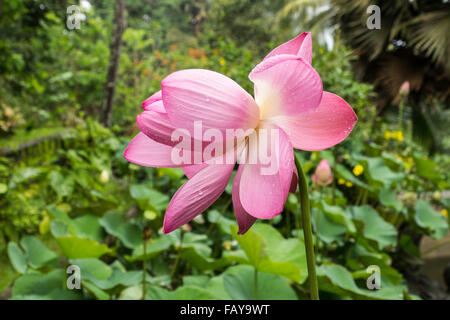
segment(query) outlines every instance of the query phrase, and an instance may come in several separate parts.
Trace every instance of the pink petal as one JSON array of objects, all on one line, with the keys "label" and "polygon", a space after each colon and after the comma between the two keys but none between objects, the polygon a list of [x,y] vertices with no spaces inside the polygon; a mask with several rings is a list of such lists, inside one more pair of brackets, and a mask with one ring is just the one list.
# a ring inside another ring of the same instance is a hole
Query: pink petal
[{"label": "pink petal", "polygon": [[160,90],[145,100],[142,104],[142,106],[145,111],[150,110],[151,110],[150,105],[151,105],[155,102],[163,100],[162,99],[162,95],[161,90]]},{"label": "pink petal", "polygon": [[180,165],[175,164],[172,160],[171,155],[172,151],[172,147],[159,143],[153,140],[144,134],[145,133],[139,132],[132,140],[127,147],[124,153],[124,157],[129,161],[136,164],[143,166],[154,167],[180,167]]},{"label": "pink petal", "polygon": [[144,108],[144,111],[152,111],[160,113],[167,113],[163,104],[163,102],[162,100],[158,100],[148,105]]},{"label": "pink petal", "polygon": [[136,117],[137,124],[140,130],[153,140],[166,145],[172,146],[176,145],[179,141],[171,141],[172,133],[176,130],[170,122],[169,118],[167,113],[163,113],[152,111],[145,111]]},{"label": "pink petal", "polygon": [[192,177],[198,172],[208,166],[208,164],[204,163],[200,164],[196,164],[184,166],[183,165],[182,169],[185,174],[189,179]]},{"label": "pink petal", "polygon": [[282,212],[290,187],[294,168],[293,150],[292,145],[284,131],[275,126],[263,125],[263,128],[278,129],[279,133],[278,146],[278,150],[269,150],[275,152],[274,160],[276,164],[277,169],[275,174],[264,174],[262,170],[270,165],[264,165],[259,162],[255,164],[248,163],[244,164],[242,175],[240,180],[239,193],[242,206],[246,212],[254,217],[262,219],[270,219]]},{"label": "pink petal", "polygon": [[288,135],[294,147],[293,148],[310,151],[315,151],[327,149],[343,141],[351,132],[357,120],[357,116],[349,105],[343,99],[336,95],[328,92],[324,92],[322,100],[318,108],[312,112],[294,117],[277,117],[270,120],[281,127]]},{"label": "pink petal", "polygon": [[[172,141],[172,134],[177,130],[171,123],[167,113],[164,113],[152,111],[145,111],[137,116],[137,124],[140,130],[153,140],[159,143],[171,146],[177,146],[179,143],[181,138]],[[199,154],[199,158],[203,154],[204,149],[212,142],[208,141],[203,142],[199,141],[195,142],[192,138],[190,144],[190,151],[193,155],[194,152]],[[150,106],[160,103],[162,104],[162,101],[157,101]],[[183,134],[183,139],[190,137],[184,134]],[[200,161],[207,160],[200,158]],[[226,143],[223,143],[223,147],[225,147]],[[224,153],[223,149],[220,153]],[[222,149],[219,146],[218,149]],[[193,161],[189,163],[194,163]]]},{"label": "pink petal", "polygon": [[247,232],[250,228],[256,221],[256,218],[248,214],[243,207],[240,200],[240,192],[239,194],[241,176],[244,166],[242,163],[238,168],[238,170],[235,176],[233,181],[232,194],[232,198],[234,209],[236,219],[239,227],[238,234],[241,235]]},{"label": "pink petal", "polygon": [[289,192],[295,194],[298,186],[298,172],[296,167],[294,165],[294,168],[291,183],[290,187]]},{"label": "pink petal", "polygon": [[320,76],[310,64],[301,58],[293,55],[280,54],[264,60],[252,70],[249,76],[250,80],[255,83],[255,99],[260,108],[261,119],[267,119],[276,116],[295,116],[312,111],[317,108],[321,100],[322,94],[322,82]]},{"label": "pink petal", "polygon": [[282,54],[286,54],[298,56],[302,58],[311,65],[312,59],[312,40],[310,32],[303,32],[295,38],[279,46],[270,52],[265,58],[266,59],[278,55]]},{"label": "pink petal", "polygon": [[204,168],[209,165],[214,164],[212,161],[218,158],[222,158],[224,163],[235,163],[237,159],[240,155],[245,146],[245,139],[239,140],[235,141],[235,147],[228,150],[225,149],[216,157],[211,158],[211,159],[203,157],[205,162],[200,164],[189,165],[182,167],[185,174],[189,179],[198,172]]},{"label": "pink petal", "polygon": [[245,130],[256,126],[259,119],[259,111],[257,106],[252,97],[233,80],[221,74],[211,71],[199,69],[192,69],[188,70],[184,70],[173,73],[164,79],[161,84],[163,101],[171,122],[176,128],[187,128],[194,136],[194,122],[201,121],[203,132],[208,129],[214,128],[220,130],[224,138],[226,137],[226,129],[241,129]]},{"label": "pink petal", "polygon": [[198,172],[179,189],[172,198],[166,211],[164,220],[163,233],[169,233],[187,223],[204,211],[218,199],[225,189],[227,185],[233,169],[234,164],[228,165],[211,165]]}]

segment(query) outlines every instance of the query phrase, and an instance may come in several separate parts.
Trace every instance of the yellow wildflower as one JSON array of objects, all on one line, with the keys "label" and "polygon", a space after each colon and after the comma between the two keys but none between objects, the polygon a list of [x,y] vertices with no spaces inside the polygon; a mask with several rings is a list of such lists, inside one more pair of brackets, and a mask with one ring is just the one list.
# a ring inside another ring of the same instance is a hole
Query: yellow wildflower
[{"label": "yellow wildflower", "polygon": [[157,218],[158,216],[158,215],[155,211],[151,210],[145,210],[144,213],[144,217],[148,220],[153,220]]},{"label": "yellow wildflower", "polygon": [[348,180],[345,184],[347,188],[348,187],[349,188],[353,186],[353,185],[354,184],[349,181]]},{"label": "yellow wildflower", "polygon": [[232,245],[230,241],[224,241],[222,244],[222,246],[226,249],[224,250],[230,251],[231,249],[231,245]]},{"label": "yellow wildflower", "polygon": [[41,222],[40,221],[39,227],[39,231],[41,235],[46,234],[49,230],[50,232],[50,219],[48,215],[45,215]]},{"label": "yellow wildflower", "polygon": [[400,141],[398,142],[403,142],[404,140],[403,132],[401,131],[395,131],[391,132],[389,131],[385,131],[384,136],[384,137],[386,140],[393,139]]},{"label": "yellow wildflower", "polygon": [[402,166],[407,169],[411,169],[412,168],[412,164],[408,162],[404,162],[403,161]]},{"label": "yellow wildflower", "polygon": [[441,212],[441,214],[448,218],[448,213],[447,209],[443,209]]},{"label": "yellow wildflower", "polygon": [[435,191],[434,193],[433,191],[432,198],[435,200],[440,201],[441,199],[441,193],[439,191]]},{"label": "yellow wildflower", "polygon": [[106,170],[102,170],[100,175],[99,177],[99,181],[104,184],[108,182],[109,180],[109,172]]},{"label": "yellow wildflower", "polygon": [[224,57],[220,58],[219,63],[221,66],[224,66],[226,62],[224,58],[222,58]]},{"label": "yellow wildflower", "polygon": [[338,179],[338,184],[342,185],[345,184],[345,180],[341,178]]},{"label": "yellow wildflower", "polygon": [[364,170],[363,166],[359,164],[357,165],[353,168],[353,172],[355,176],[358,176],[362,174]]},{"label": "yellow wildflower", "polygon": [[408,163],[413,163],[414,161],[412,157],[408,157],[407,160]]}]

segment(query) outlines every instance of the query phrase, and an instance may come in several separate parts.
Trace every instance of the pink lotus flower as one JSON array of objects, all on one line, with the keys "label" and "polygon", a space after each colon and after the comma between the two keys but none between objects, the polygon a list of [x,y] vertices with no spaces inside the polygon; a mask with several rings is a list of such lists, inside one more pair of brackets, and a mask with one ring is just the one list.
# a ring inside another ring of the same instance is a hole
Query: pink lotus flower
[{"label": "pink lotus flower", "polygon": [[[176,142],[172,142],[172,133],[180,127],[191,135],[193,145],[199,145],[195,138],[195,123],[201,120],[203,134],[211,128],[226,136],[227,129],[256,130],[251,134],[242,136],[233,141],[232,148],[224,150],[223,154],[233,153],[233,159],[248,158],[252,153],[251,136],[258,136],[263,129],[278,130],[278,137],[274,138],[279,150],[275,152],[277,169],[275,174],[262,174],[265,164],[260,161],[256,163],[240,163],[233,181],[232,198],[235,214],[239,227],[239,234],[245,233],[257,219],[270,219],[282,212],[289,191],[295,192],[297,182],[293,148],[311,151],[327,149],[343,141],[353,129],[357,118],[351,107],[341,98],[334,94],[323,91],[321,78],[311,65],[312,53],[311,37],[309,33],[304,33],[274,49],[251,72],[249,77],[255,86],[255,99],[230,78],[215,72],[198,69],[183,70],[168,75],[161,83],[161,90],[143,102],[144,112],[137,117],[137,124],[141,131],[129,144],[123,156],[129,161],[143,166],[160,167],[181,167],[189,179],[174,195],[165,213],[163,232],[168,233],[187,223],[212,205],[224,191],[231,176],[235,163],[211,164],[202,156],[199,164],[175,163],[171,155]],[[208,144],[200,142],[201,151],[206,151]],[[191,154],[198,152],[193,149]]]},{"label": "pink lotus flower", "polygon": [[333,178],[330,166],[327,160],[323,159],[319,164],[316,169],[314,174],[311,177],[312,181],[316,184],[320,186],[326,186],[330,184],[332,182]]}]

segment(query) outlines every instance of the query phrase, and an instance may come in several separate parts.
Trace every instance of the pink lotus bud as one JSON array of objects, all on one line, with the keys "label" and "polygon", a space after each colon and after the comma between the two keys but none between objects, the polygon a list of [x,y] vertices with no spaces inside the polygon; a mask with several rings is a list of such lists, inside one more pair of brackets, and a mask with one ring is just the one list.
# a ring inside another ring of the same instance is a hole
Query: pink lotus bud
[{"label": "pink lotus bud", "polygon": [[182,226],[182,230],[184,230],[186,232],[191,232],[192,230],[192,228],[190,224],[188,223]]},{"label": "pink lotus bud", "polygon": [[317,167],[315,172],[312,176],[312,181],[316,184],[320,186],[325,186],[329,185],[332,181],[333,177],[331,171],[330,165],[326,159],[323,159],[319,164]]},{"label": "pink lotus bud", "polygon": [[410,89],[410,85],[409,81],[405,81],[401,86],[399,90],[399,94],[402,96],[407,96],[409,93]]}]

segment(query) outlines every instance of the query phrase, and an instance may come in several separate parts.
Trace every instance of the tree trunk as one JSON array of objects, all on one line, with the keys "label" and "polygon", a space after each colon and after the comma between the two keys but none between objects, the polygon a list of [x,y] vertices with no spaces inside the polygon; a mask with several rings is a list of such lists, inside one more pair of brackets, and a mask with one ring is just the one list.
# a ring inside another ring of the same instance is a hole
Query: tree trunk
[{"label": "tree trunk", "polygon": [[120,58],[122,42],[122,37],[125,27],[125,0],[115,0],[115,9],[111,42],[110,45],[110,55],[109,64],[106,82],[105,95],[105,101],[101,121],[105,127],[111,127],[112,114],[113,112],[113,103]]},{"label": "tree trunk", "polygon": [[0,28],[1,26],[3,11],[3,0],[0,0]]}]

